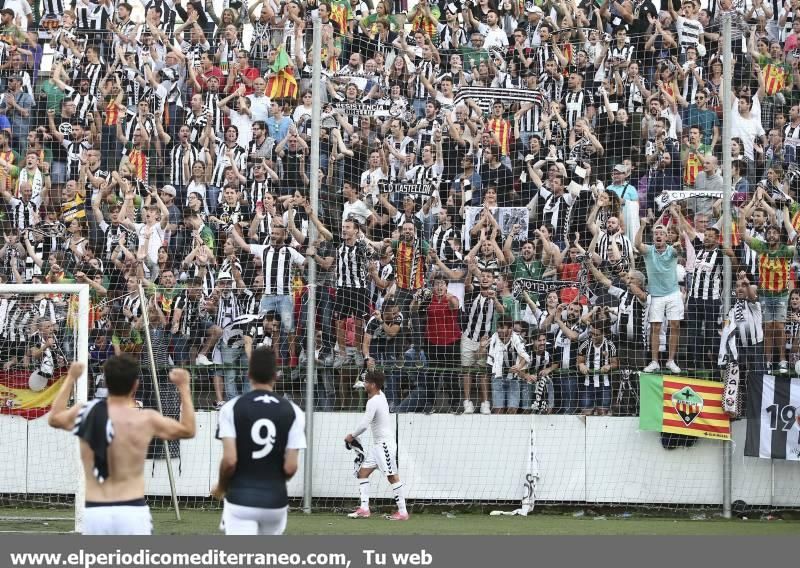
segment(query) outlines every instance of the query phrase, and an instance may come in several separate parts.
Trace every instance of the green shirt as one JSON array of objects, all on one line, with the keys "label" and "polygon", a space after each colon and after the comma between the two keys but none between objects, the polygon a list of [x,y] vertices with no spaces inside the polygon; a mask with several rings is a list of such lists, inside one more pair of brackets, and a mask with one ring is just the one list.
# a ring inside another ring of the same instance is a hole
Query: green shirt
[{"label": "green shirt", "polygon": [[535,259],[528,263],[523,260],[521,256],[518,256],[510,266],[510,270],[514,280],[519,279],[532,279],[537,280],[542,279],[544,271],[544,266],[540,261]]},{"label": "green shirt", "polygon": [[49,79],[38,84],[36,91],[37,100],[41,99],[40,95],[44,93],[46,100],[46,110],[52,110],[58,114],[60,114],[61,104],[66,95]]}]

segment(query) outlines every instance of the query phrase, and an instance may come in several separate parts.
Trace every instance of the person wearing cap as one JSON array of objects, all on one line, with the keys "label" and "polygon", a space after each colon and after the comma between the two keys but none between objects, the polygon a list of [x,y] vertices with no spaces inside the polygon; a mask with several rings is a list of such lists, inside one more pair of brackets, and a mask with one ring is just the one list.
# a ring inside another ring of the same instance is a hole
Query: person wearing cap
[{"label": "person wearing cap", "polygon": [[182,223],[182,216],[181,211],[175,203],[177,194],[176,188],[172,185],[163,185],[159,191],[161,199],[168,211],[168,223],[165,229],[166,234],[165,236],[169,242],[171,250],[177,250],[177,238],[178,229]]},{"label": "person wearing cap", "polygon": [[612,171],[612,179],[611,183],[607,185],[607,189],[614,192],[622,201],[629,200],[638,200],[638,195],[636,195],[636,188],[627,180],[628,172],[628,167],[624,164],[620,163],[620,164],[615,165]]},{"label": "person wearing cap", "polygon": [[22,89],[22,77],[16,74],[9,77],[7,84],[7,89],[5,94],[0,102],[0,112],[4,113],[11,122],[12,146],[16,152],[22,153],[25,147],[28,133],[30,131],[31,119],[31,111],[35,103],[31,95]]},{"label": "person wearing cap", "polygon": [[[23,29],[15,25],[15,20],[16,16],[14,10],[7,7],[4,7],[0,12],[0,37],[4,37],[13,38],[17,43],[22,44],[26,42],[27,40]],[[32,16],[30,16],[29,24],[32,24]],[[28,10],[30,10],[30,6],[28,4]]]},{"label": "person wearing cap", "polygon": [[520,19],[518,26],[526,31],[526,47],[536,48],[542,45],[541,38],[539,34],[539,28],[542,22],[543,16],[543,12],[541,8],[535,4],[534,0],[529,0],[525,2],[525,20]]}]

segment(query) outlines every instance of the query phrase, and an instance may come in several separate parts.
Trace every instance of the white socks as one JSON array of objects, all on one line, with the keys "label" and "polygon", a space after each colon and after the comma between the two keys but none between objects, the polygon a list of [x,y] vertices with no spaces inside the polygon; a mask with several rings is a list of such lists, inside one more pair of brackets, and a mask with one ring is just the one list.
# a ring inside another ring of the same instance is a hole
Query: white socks
[{"label": "white socks", "polygon": [[402,482],[397,482],[399,483],[392,484],[392,489],[394,494],[394,498],[398,508],[398,511],[403,514],[407,514],[406,507],[406,503],[405,498],[403,492],[403,486],[404,486]]},{"label": "white socks", "polygon": [[365,479],[359,479],[360,507],[364,509],[369,509],[369,478]]}]

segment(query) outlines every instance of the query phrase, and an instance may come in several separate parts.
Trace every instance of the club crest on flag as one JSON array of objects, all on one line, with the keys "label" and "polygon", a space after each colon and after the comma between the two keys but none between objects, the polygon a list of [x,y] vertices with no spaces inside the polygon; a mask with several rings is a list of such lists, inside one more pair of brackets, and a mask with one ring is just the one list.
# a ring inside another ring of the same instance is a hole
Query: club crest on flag
[{"label": "club crest on flag", "polygon": [[724,382],[686,377],[644,373],[640,373],[640,429],[646,431],[655,431],[722,440],[731,440],[730,416],[722,409],[725,386]]},{"label": "club crest on flag", "polygon": [[704,404],[703,398],[696,393],[691,387],[687,386],[672,395],[672,404],[685,425],[688,426],[699,416],[702,411]]}]

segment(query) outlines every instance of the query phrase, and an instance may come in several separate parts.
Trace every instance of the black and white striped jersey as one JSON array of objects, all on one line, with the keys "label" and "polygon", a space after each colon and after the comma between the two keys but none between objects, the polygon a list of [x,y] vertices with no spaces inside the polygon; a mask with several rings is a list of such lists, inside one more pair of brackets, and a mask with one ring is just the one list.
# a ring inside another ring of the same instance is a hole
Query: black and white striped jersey
[{"label": "black and white striped jersey", "polygon": [[369,281],[368,274],[368,269],[369,263],[372,253],[370,248],[363,238],[356,241],[353,245],[348,245],[344,242],[337,248],[335,257],[337,277],[336,282],[336,288],[366,289]]},{"label": "black and white striped jersey", "polygon": [[104,63],[100,61],[96,63],[86,63],[83,70],[83,76],[89,80],[89,94],[95,97],[98,97],[100,89],[100,84],[102,79],[105,74],[104,69]]},{"label": "black and white striped jersey", "polygon": [[0,315],[0,339],[12,344],[16,344],[19,346],[24,346],[28,339],[31,325],[35,320],[35,313],[29,304],[13,297],[5,306],[5,310]]},{"label": "black and white striped jersey", "polygon": [[494,299],[479,293],[471,300],[467,312],[469,315],[466,327],[464,328],[463,337],[467,338],[478,343],[483,336],[491,336],[491,331],[495,310]]},{"label": "black and white striped jersey", "polygon": [[46,15],[50,14],[60,16],[62,16],[65,10],[72,5],[72,2],[66,2],[63,0],[42,0],[41,9],[42,7],[42,15]]},{"label": "black and white striped jersey", "polygon": [[133,134],[137,128],[142,128],[147,134],[152,141],[157,132],[154,116],[148,114],[141,120],[138,114],[127,110],[125,117],[125,123],[124,127],[125,133],[125,137],[129,140],[133,140]]},{"label": "black and white striped jersey", "polygon": [[609,260],[609,251],[615,243],[619,250],[622,259],[629,261],[633,258],[633,247],[629,238],[622,233],[618,233],[614,235],[610,236],[603,230],[598,240],[596,251],[599,256],[604,260]]},{"label": "black and white striped jersey", "polygon": [[547,73],[544,73],[539,76],[538,84],[541,90],[545,93],[546,97],[549,101],[561,101],[564,85],[564,77],[561,75],[552,76]]},{"label": "black and white striped jersey", "polygon": [[528,367],[528,373],[533,374],[537,374],[542,371],[551,367],[554,361],[553,356],[546,350],[541,353],[538,353],[531,351],[531,361]]},{"label": "black and white striped jersey", "polygon": [[537,89],[535,90],[528,90],[528,93],[537,93],[541,95],[540,101],[535,102],[532,107],[525,112],[521,118],[520,125],[520,130],[523,132],[536,132],[540,131],[540,124],[546,101],[546,93],[541,89]]},{"label": "black and white striped jersey", "polygon": [[[386,142],[396,151],[404,155],[414,154],[416,151],[416,142],[411,138],[406,136],[401,140],[396,140],[392,135],[386,136]],[[399,175],[400,170],[403,169],[405,164],[391,153],[389,154],[390,178],[393,179],[397,179]]]},{"label": "black and white striped jersey", "polygon": [[440,225],[435,230],[430,240],[431,247],[442,261],[451,261],[456,259],[456,255],[455,250],[450,241],[461,241],[461,232],[454,226],[444,227]]},{"label": "black and white striped jersey", "polygon": [[26,202],[22,200],[12,197],[7,205],[7,210],[10,212],[12,225],[20,231],[33,226],[39,222],[39,218],[38,213],[39,209],[39,205],[36,201],[32,199]]},{"label": "black and white striped jersey", "polygon": [[[644,111],[644,107],[646,100],[639,86],[633,81],[626,78],[623,83],[624,107],[628,113],[640,113]],[[642,76],[641,81],[642,84],[646,89],[647,85],[645,78]]]},{"label": "black and white striped jersey", "polygon": [[88,124],[87,117],[89,113],[97,110],[97,98],[92,92],[91,87],[88,94],[83,95],[73,88],[68,86],[64,91],[66,97],[74,103],[76,107],[76,112],[79,118],[84,125]]},{"label": "black and white striped jersey", "polygon": [[569,329],[578,333],[578,338],[573,341],[566,335],[560,327],[556,334],[554,342],[557,360],[561,369],[575,371],[577,362],[578,349],[581,343],[589,337],[589,333],[588,329],[578,321],[572,324],[568,322],[565,324]]},{"label": "black and white striped jersey", "polygon": [[133,323],[134,319],[140,318],[142,314],[140,298],[137,293],[129,293],[123,297],[122,305],[123,313],[129,311],[131,315],[125,315],[126,322],[129,324]]},{"label": "black and white striped jersey", "polygon": [[[249,181],[244,190],[244,194],[248,203],[248,207],[251,214],[254,214],[259,204],[263,204],[266,196],[272,193],[271,180],[267,177],[266,179],[260,180],[253,179]],[[269,216],[268,214],[261,224],[265,225]]]},{"label": "black and white striped jersey", "polygon": [[723,261],[724,255],[719,246],[711,250],[706,250],[702,242],[696,238],[694,242],[695,250],[695,263],[690,292],[688,297],[700,300],[719,300],[721,296],[723,274]]},{"label": "black and white striped jersey", "polygon": [[[685,76],[683,84],[681,88],[682,90],[681,94],[690,104],[695,102],[695,96],[699,88],[699,84],[694,72],[689,71],[687,66],[685,72]],[[702,78],[704,74],[702,65],[698,64],[695,70],[700,76]]]},{"label": "black and white striped jersey", "polygon": [[275,246],[269,243],[268,245],[250,245],[250,252],[261,260],[264,277],[264,295],[290,295],[292,291],[292,285],[293,265],[304,265],[305,258],[293,248],[286,245]]},{"label": "black and white striped jersey", "polygon": [[176,22],[177,13],[174,8],[174,3],[169,0],[149,0],[144,7],[146,13],[149,8],[155,6],[161,9],[161,29],[170,36],[174,33]]},{"label": "black and white striped jersey", "polygon": [[[759,254],[748,246],[746,241],[742,243],[743,253],[743,258],[741,259],[748,276],[748,279],[752,282],[757,282],[759,274],[758,263]],[[763,241],[766,239],[766,226],[758,228],[754,226],[745,230],[749,237]]]},{"label": "black and white striped jersey", "polygon": [[245,313],[240,313],[234,318],[228,321],[223,328],[223,334],[221,340],[223,345],[228,348],[237,349],[244,349],[244,338],[248,333],[252,325],[258,320],[263,319],[256,315]]},{"label": "black and white striped jersey", "polygon": [[555,60],[555,55],[552,46],[546,42],[542,42],[539,46],[533,48],[533,64],[531,69],[538,74],[544,73],[545,71],[546,62],[551,59]]},{"label": "black and white striped jersey", "polygon": [[89,3],[85,4],[78,2],[76,8],[77,24],[80,31],[95,33],[98,32],[106,32],[109,20],[113,17],[113,13],[114,7],[110,2],[108,6],[100,4]]},{"label": "black and white striped jersey", "polygon": [[731,323],[735,324],[738,341],[740,346],[752,347],[762,343],[764,339],[763,320],[761,305],[758,301],[749,301],[741,299],[737,299],[729,312],[728,317]]},{"label": "black and white striped jersey", "polygon": [[184,120],[184,124],[189,127],[190,131],[189,141],[194,146],[199,147],[201,137],[205,128],[208,123],[210,113],[207,114],[207,109],[203,108],[196,115],[193,110],[188,110]]},{"label": "black and white striped jersey", "polygon": [[173,306],[173,313],[177,310],[181,310],[181,316],[178,325],[179,333],[188,337],[198,332],[199,328],[198,326],[200,317],[200,305],[202,301],[202,295],[194,300],[191,299],[187,290],[183,290],[175,299]]},{"label": "black and white striped jersey", "polygon": [[584,363],[590,371],[584,380],[584,386],[590,386],[599,387],[601,382],[603,386],[610,387],[610,374],[606,373],[600,373],[600,369],[611,364],[611,360],[617,357],[617,352],[615,344],[607,338],[603,338],[602,343],[598,346],[592,338],[591,338],[583,342],[579,348],[579,355],[584,358]]},{"label": "black and white striped jersey", "polygon": [[565,118],[569,129],[573,129],[578,119],[586,116],[588,108],[594,106],[594,97],[589,89],[581,89],[577,91],[566,91],[563,101],[565,105]]},{"label": "black and white striped jersey", "polygon": [[190,144],[184,147],[182,144],[178,143],[170,150],[169,159],[169,178],[172,185],[181,186],[187,185],[191,179],[191,173],[193,164],[200,159],[200,152],[194,145]]},{"label": "black and white striped jersey", "polygon": [[304,449],[306,445],[304,413],[296,405],[281,395],[265,390],[253,390],[228,402],[220,411],[217,438],[221,440],[227,438],[236,440],[237,464],[226,495],[227,502],[248,507],[275,509],[286,507],[288,503],[286,476],[284,472],[284,457],[287,450]]},{"label": "black and white striped jersey", "polygon": [[612,325],[611,330],[614,335],[625,341],[645,345],[649,336],[649,308],[651,299],[648,293],[645,302],[642,301],[626,287],[621,287],[612,286],[609,290],[610,294],[618,300],[617,313],[617,318]]},{"label": "black and white striped jersey", "polygon": [[544,204],[542,213],[544,222],[552,223],[554,229],[554,238],[558,239],[563,238],[568,227],[569,213],[575,198],[568,192],[564,192],[560,197],[552,193],[548,196]]},{"label": "black and white striped jersey", "polygon": [[395,271],[393,263],[390,262],[384,265],[381,265],[379,259],[374,261],[378,266],[378,276],[380,279],[389,283],[386,290],[379,288],[375,282],[371,278],[370,281],[368,290],[369,302],[373,305],[378,305],[379,300],[385,295],[391,283],[395,278]]},{"label": "black and white striped jersey", "polygon": [[[246,174],[246,150],[241,146],[237,144],[230,148],[226,145],[218,141],[217,152],[215,159],[214,172],[213,170],[211,185],[218,187],[222,187],[225,182],[225,169],[231,165],[230,161],[225,154],[232,151],[235,164],[241,174]],[[255,211],[253,202],[251,202],[251,213]],[[251,184],[257,182],[253,181]]]},{"label": "black and white striped jersey", "polygon": [[440,26],[439,33],[439,39],[438,50],[456,50],[468,44],[468,39],[466,31],[464,27],[460,25],[455,30],[449,26]]},{"label": "black and white striped jersey", "polygon": [[416,68],[413,98],[416,99],[427,99],[429,94],[425,86],[421,80],[423,76],[432,83],[438,71],[438,67],[433,60],[425,60],[421,57],[415,57],[414,63]]}]

